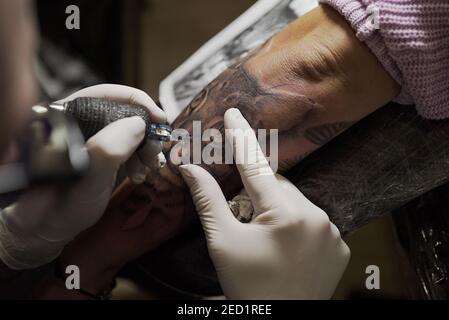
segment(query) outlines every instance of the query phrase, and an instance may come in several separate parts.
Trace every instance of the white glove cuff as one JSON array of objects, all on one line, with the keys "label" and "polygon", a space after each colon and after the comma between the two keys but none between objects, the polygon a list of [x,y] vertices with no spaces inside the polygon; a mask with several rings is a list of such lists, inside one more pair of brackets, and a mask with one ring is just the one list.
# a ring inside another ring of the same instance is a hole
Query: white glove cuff
[{"label": "white glove cuff", "polygon": [[7,226],[3,220],[0,211],[0,258],[6,266],[14,270],[34,269],[51,262],[59,256],[64,245],[58,242],[53,243],[38,239],[31,240],[21,236],[18,232],[14,232]]}]

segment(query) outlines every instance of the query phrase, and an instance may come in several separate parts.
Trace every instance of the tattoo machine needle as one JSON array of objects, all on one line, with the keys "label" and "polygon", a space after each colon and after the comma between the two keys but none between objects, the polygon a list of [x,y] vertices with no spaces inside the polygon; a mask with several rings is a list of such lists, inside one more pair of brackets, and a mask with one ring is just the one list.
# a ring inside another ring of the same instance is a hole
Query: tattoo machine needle
[{"label": "tattoo machine needle", "polygon": [[85,139],[87,140],[109,124],[118,120],[130,117],[137,116],[141,117],[146,122],[146,139],[162,141],[171,141],[172,128],[169,125],[156,123],[151,121],[149,112],[140,106],[132,104],[121,103],[116,101],[90,97],[81,97],[64,103],[51,103],[47,105],[48,108],[61,111],[65,114],[72,116],[76,120]]}]

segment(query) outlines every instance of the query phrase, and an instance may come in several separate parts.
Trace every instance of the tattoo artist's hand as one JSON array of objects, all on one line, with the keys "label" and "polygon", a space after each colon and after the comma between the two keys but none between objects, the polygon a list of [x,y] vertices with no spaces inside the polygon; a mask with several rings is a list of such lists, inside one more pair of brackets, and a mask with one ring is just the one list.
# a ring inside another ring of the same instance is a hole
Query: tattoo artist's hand
[{"label": "tattoo artist's hand", "polygon": [[[81,97],[94,97],[103,98],[116,101],[138,105],[147,109],[150,114],[153,121],[159,123],[166,123],[166,115],[145,92],[137,89],[121,85],[115,85],[107,84],[105,85],[98,85],[81,90],[62,100],[60,102],[69,101]],[[129,177],[135,184],[143,183],[150,170],[159,168],[159,158],[155,156],[160,153],[162,149],[161,142],[153,140],[147,140],[143,146],[126,161],[126,171]],[[141,130],[142,126],[139,119],[132,120],[136,123],[138,130]],[[88,142],[88,149],[90,144],[95,144],[95,139]],[[114,140],[108,139],[107,143],[113,144]],[[143,139],[139,139],[136,143],[140,144]]]},{"label": "tattoo artist's hand", "polygon": [[[341,238],[338,230],[329,220],[325,212],[306,199],[296,187],[284,178],[275,176],[261,150],[256,137],[248,123],[237,109],[232,109],[225,112],[225,129],[244,129],[247,145],[240,139],[235,139],[235,134],[242,131],[230,131],[229,136],[234,139],[234,155],[242,181],[255,209],[256,216],[249,224],[244,224],[235,219],[217,182],[207,171],[198,166],[190,165],[181,166],[181,171],[185,180],[189,187],[207,237],[209,252],[217,271],[222,288],[226,296],[231,299],[327,299],[331,297],[348,263],[350,251]],[[249,159],[244,159],[246,153]]]},{"label": "tattoo artist's hand", "polygon": [[[288,169],[351,125],[393,98],[398,91],[397,86],[367,47],[361,43],[345,20],[329,7],[320,6],[291,24],[265,44],[225,71],[198,94],[174,122],[173,127],[185,129],[192,133],[193,121],[200,120],[203,130],[223,127],[223,115],[228,108],[239,108],[253,128],[279,129],[279,164],[281,170]],[[159,171],[151,172],[146,183],[134,188],[129,184],[117,192],[114,202],[100,221],[67,247],[61,260],[62,265],[73,264],[79,265],[82,270],[96,270],[90,281],[84,276],[83,281],[94,283],[106,274],[111,279],[123,265],[171,238],[196,217],[184,184],[176,166],[170,163]],[[207,169],[221,186],[224,194],[231,198],[241,189],[240,177],[232,165],[207,165]],[[169,153],[174,144],[167,142],[165,153]]]},{"label": "tattoo artist's hand", "polygon": [[[133,168],[134,174],[145,175],[145,165],[137,159],[144,159],[151,165],[155,157],[161,150],[161,145],[146,145],[143,149],[139,158],[132,156],[142,141],[145,133],[145,123],[140,117],[132,117],[112,123],[87,141],[86,147],[90,157],[90,167],[86,175],[79,180],[68,186],[49,186],[37,187],[24,195],[17,203],[6,209],[0,217],[0,257],[11,269],[31,269],[45,264],[55,259],[60,253],[64,246],[81,232],[95,224],[103,214],[109,201],[118,169],[131,158],[132,163],[127,168]],[[147,95],[141,91],[133,88],[115,85],[101,85],[82,90],[67,98],[72,99],[83,96],[106,98],[144,106],[156,121],[165,122],[165,115]],[[144,176],[135,180],[144,181]]]}]

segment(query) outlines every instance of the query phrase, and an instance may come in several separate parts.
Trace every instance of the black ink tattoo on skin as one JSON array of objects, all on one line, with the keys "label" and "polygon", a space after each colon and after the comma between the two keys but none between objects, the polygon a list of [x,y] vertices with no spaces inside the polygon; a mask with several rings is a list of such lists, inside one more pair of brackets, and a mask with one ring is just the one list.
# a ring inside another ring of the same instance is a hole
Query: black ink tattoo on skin
[{"label": "black ink tattoo on skin", "polygon": [[[202,130],[213,128],[223,131],[224,125],[224,113],[231,108],[238,108],[254,129],[278,129],[280,138],[279,145],[284,144],[283,139],[289,139],[293,147],[298,140],[298,148],[284,148],[286,154],[279,154],[279,161],[288,169],[296,164],[314,150],[328,142],[352,124],[348,122],[338,122],[310,127],[311,121],[319,124],[319,115],[324,109],[312,99],[290,87],[290,83],[263,83],[252,75],[245,66],[245,62],[256,52],[226,70],[199,93],[173,123],[173,127],[186,129],[191,135],[193,130],[193,121],[201,121]],[[221,185],[226,195],[240,190],[241,185],[238,173],[232,165],[204,165],[203,167],[213,175]],[[160,171],[159,178],[166,181],[171,185],[181,187],[183,183],[176,166],[168,162],[167,166]],[[301,140],[306,140],[317,146],[308,150],[302,150],[299,146]],[[167,144],[164,151],[168,157],[171,149],[176,142]],[[149,186],[141,186],[153,194],[159,194],[155,184],[155,190],[149,190]],[[132,194],[136,202],[143,202],[137,194]],[[184,206],[177,200],[175,205]]]}]

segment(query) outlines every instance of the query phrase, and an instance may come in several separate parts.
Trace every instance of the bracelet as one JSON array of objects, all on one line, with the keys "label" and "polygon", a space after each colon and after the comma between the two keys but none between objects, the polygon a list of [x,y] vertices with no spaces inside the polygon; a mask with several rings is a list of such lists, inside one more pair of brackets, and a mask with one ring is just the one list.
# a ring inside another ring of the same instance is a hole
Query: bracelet
[{"label": "bracelet", "polygon": [[77,291],[87,296],[96,300],[110,300],[112,297],[112,292],[113,290],[116,286],[116,281],[115,278],[110,288],[106,289],[105,289],[96,294],[93,294],[83,288],[77,289]]}]

